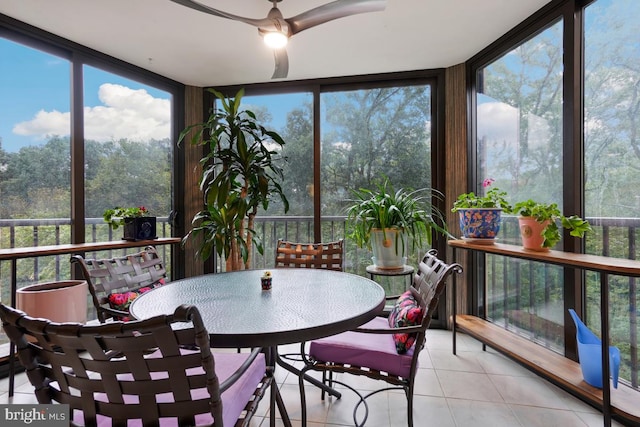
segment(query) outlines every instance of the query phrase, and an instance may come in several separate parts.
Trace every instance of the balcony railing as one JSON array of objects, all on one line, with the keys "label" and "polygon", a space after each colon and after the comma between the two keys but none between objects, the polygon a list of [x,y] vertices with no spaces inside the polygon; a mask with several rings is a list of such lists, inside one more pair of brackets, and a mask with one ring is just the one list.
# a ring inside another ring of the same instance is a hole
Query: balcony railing
[{"label": "balcony railing", "polygon": [[[556,266],[526,261],[520,261],[498,256],[487,256],[486,273],[487,313],[492,321],[518,333],[522,334],[554,351],[563,352],[563,323],[564,301],[561,269]],[[612,344],[621,347],[624,361],[621,376],[633,387],[638,388],[638,369],[637,334],[638,298],[635,278],[610,277],[612,332]],[[621,258],[637,259],[636,241],[640,226],[640,218],[588,218],[595,231],[586,238],[587,252]],[[312,216],[275,216],[257,218],[255,229],[264,246],[264,254],[254,253],[251,264],[252,268],[271,268],[274,264],[276,242],[279,238],[299,242],[314,241],[314,225]],[[69,243],[69,219],[19,220],[0,220],[0,247],[37,246]],[[47,257],[24,259],[18,262],[18,287],[41,281],[66,280],[71,276],[68,256]],[[599,326],[599,278],[592,273],[586,276],[587,324],[597,330]],[[345,239],[345,267],[348,272],[364,275],[366,266],[371,263],[369,251],[358,248],[350,239]],[[344,216],[332,216],[322,218],[322,241],[329,241],[345,238],[347,231]],[[118,236],[100,218],[87,219],[87,241],[117,240]],[[499,241],[506,243],[520,244],[516,217],[504,217]],[[9,289],[9,266],[7,262],[0,262],[0,290],[3,301],[8,301]],[[166,217],[157,219],[159,237],[170,237],[170,226]],[[396,294],[404,285],[404,280],[382,282],[389,294]],[[170,257],[170,247],[158,248],[165,259]],[[224,269],[224,261],[219,259],[217,264],[220,271]],[[111,252],[91,256],[113,256]],[[418,254],[412,254],[409,259],[417,259]]]}]

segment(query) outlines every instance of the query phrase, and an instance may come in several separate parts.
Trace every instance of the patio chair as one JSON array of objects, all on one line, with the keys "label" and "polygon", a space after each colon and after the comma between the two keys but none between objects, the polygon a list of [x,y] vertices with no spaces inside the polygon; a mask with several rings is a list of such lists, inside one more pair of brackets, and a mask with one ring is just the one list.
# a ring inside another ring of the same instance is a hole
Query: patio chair
[{"label": "patio chair", "polygon": [[[322,382],[331,386],[335,383],[340,384],[355,392],[360,398],[354,409],[353,416],[356,426],[363,426],[368,416],[368,407],[366,399],[375,394],[389,389],[402,389],[407,397],[408,427],[413,426],[413,400],[414,382],[418,367],[418,356],[425,343],[425,334],[444,288],[446,280],[452,272],[461,273],[463,268],[458,264],[447,264],[437,258],[435,250],[429,250],[419,264],[410,289],[401,295],[388,318],[378,317],[355,330],[310,342],[309,353],[301,372],[303,374],[310,370],[322,372]],[[350,386],[333,378],[333,373],[347,373],[384,381],[392,386],[374,391],[364,396]],[[301,400],[303,426],[306,421],[306,399],[302,375],[299,381]],[[362,403],[365,407],[364,419],[358,424],[357,411]],[[324,390],[320,396],[324,400]]]},{"label": "patio chair", "polygon": [[344,267],[344,247],[342,239],[336,241],[324,243],[296,243],[279,239],[277,243],[275,263],[276,268],[318,268],[339,271],[343,271]]},{"label": "patio chair", "polygon": [[153,246],[147,246],[143,251],[127,255],[104,259],[86,259],[79,255],[71,256],[71,262],[78,264],[81,268],[84,278],[87,282],[98,319],[102,324],[108,320],[129,320],[129,313],[128,308],[130,304],[137,295],[155,287],[160,286],[165,283],[166,271],[163,261]]},{"label": "patio chair", "polygon": [[[313,268],[340,271],[344,271],[344,248],[343,239],[325,243],[296,243],[279,239],[276,248],[275,264],[276,268]],[[305,356],[305,342],[300,342],[300,352],[290,353],[278,353],[278,363],[295,374],[301,372],[292,365],[284,361],[283,359],[295,362],[301,362]],[[316,380],[307,377],[307,380],[317,384]]]},{"label": "patio chair", "polygon": [[[25,369],[40,404],[68,404],[70,409],[70,425],[79,426],[122,425],[134,425],[211,426],[248,426],[261,398],[270,390],[270,410],[274,410],[276,391],[273,379],[273,367],[266,364],[265,354],[258,348],[249,353],[211,353],[208,333],[195,306],[179,306],[172,315],[163,315],[145,320],[91,325],[76,323],[55,323],[39,318],[32,318],[19,310],[0,304],[0,317],[7,335],[18,348],[18,356]],[[192,327],[171,328],[175,322],[191,322]],[[157,349],[152,353],[146,352],[151,348]],[[184,350],[186,344],[192,350]]]}]

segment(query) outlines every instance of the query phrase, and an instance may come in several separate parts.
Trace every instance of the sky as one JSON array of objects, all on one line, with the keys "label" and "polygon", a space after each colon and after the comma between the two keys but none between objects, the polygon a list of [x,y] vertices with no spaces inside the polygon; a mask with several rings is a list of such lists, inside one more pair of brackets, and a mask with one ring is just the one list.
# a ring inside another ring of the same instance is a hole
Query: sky
[{"label": "sky", "polygon": [[[21,147],[44,144],[51,135],[65,136],[69,134],[70,121],[70,63],[65,59],[0,38],[0,135],[3,150],[16,153]],[[171,122],[171,97],[169,93],[148,86],[86,65],[84,69],[85,138],[102,141],[124,138],[135,140],[162,139],[170,136]]]}]

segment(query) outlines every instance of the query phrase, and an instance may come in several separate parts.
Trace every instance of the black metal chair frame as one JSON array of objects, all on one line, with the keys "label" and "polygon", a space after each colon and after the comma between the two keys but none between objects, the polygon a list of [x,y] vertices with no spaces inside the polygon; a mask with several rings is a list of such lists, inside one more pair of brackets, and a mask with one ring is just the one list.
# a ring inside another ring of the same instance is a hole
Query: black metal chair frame
[{"label": "black metal chair frame", "polygon": [[[69,404],[71,410],[82,410],[85,425],[96,425],[98,415],[110,417],[114,426],[126,425],[128,419],[140,419],[144,425],[157,425],[162,418],[177,418],[180,425],[195,425],[195,414],[212,413],[214,427],[223,427],[222,394],[238,381],[263,350],[258,348],[252,351],[233,374],[220,383],[215,368],[215,356],[211,353],[209,335],[195,306],[179,306],[172,315],[163,315],[140,321],[122,322],[116,321],[98,325],[85,325],[77,323],[54,323],[44,319],[35,319],[16,309],[0,304],[0,314],[4,330],[17,347],[19,358],[35,391],[38,402],[42,404],[58,403]],[[273,375],[272,358],[266,357],[266,371],[234,426],[248,426],[263,396],[270,390],[270,410],[273,418],[277,388]],[[191,322],[193,327],[172,329],[174,322]],[[197,389],[206,389],[208,396],[201,393],[198,399],[193,399],[192,392]],[[108,396],[108,401],[96,400],[96,392]],[[159,396],[173,395],[173,401],[162,400]],[[137,400],[125,401],[123,396],[137,396]]]},{"label": "black metal chair frame", "polygon": [[[356,332],[371,334],[390,334],[405,333],[416,334],[409,377],[405,378],[385,372],[363,367],[325,361],[315,360],[309,357],[304,358],[305,365],[302,369],[299,378],[299,386],[301,395],[302,415],[302,424],[306,424],[306,399],[303,380],[305,373],[310,370],[322,372],[323,376],[322,382],[330,387],[335,383],[343,385],[356,393],[360,399],[353,411],[353,417],[356,426],[362,426],[366,421],[368,414],[367,398],[377,393],[392,389],[403,389],[407,399],[408,419],[408,426],[413,427],[413,400],[414,382],[418,367],[418,357],[425,344],[427,330],[434,312],[437,308],[439,299],[445,288],[447,278],[453,273],[462,273],[462,268],[458,263],[448,264],[437,258],[437,251],[432,249],[427,252],[419,264],[417,272],[414,276],[412,286],[417,292],[418,301],[422,309],[422,320],[419,325],[407,327],[382,329],[356,328]],[[333,373],[345,373],[367,377],[372,379],[385,381],[393,386],[376,390],[364,396],[348,384],[334,380]],[[362,403],[365,407],[365,416],[360,424],[357,419],[357,410]],[[321,393],[321,398],[324,399],[325,389]],[[398,298],[394,296],[386,299]]]}]

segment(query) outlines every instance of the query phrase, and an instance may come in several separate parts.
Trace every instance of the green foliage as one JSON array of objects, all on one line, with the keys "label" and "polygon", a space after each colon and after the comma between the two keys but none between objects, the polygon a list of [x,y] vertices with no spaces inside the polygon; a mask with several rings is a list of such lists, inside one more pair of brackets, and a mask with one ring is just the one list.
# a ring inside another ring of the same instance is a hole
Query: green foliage
[{"label": "green foliage", "polygon": [[558,221],[565,228],[569,230],[571,235],[577,237],[582,238],[585,233],[593,231],[590,224],[585,220],[575,215],[566,218],[560,211],[556,203],[548,203],[550,204],[540,203],[530,199],[516,203],[511,213],[525,217],[531,217],[535,218],[537,222],[542,223],[549,221],[548,225],[544,229],[542,233],[543,239],[543,247],[550,248],[556,245],[562,238],[558,225]]},{"label": "green foliage", "polygon": [[456,212],[460,209],[477,208],[497,208],[504,209],[507,213],[512,208],[506,200],[507,193],[496,187],[488,191],[485,196],[478,196],[473,192],[460,194],[453,205],[452,212]]},{"label": "green foliage", "polygon": [[386,177],[383,182],[377,185],[377,190],[361,189],[352,191],[355,198],[350,200],[351,205],[347,210],[347,220],[353,228],[349,237],[353,239],[359,247],[370,246],[371,230],[375,228],[382,229],[391,228],[404,232],[400,235],[405,234],[413,243],[413,249],[422,246],[423,238],[430,244],[434,230],[448,236],[445,220],[441,212],[431,203],[432,196],[441,197],[441,194],[434,190],[422,189],[412,191],[401,189],[395,191]]},{"label": "green foliage", "polygon": [[266,211],[271,200],[276,196],[284,204],[284,211],[288,212],[288,201],[281,186],[283,173],[279,163],[281,159],[279,151],[285,143],[278,133],[268,130],[257,122],[255,114],[249,110],[241,110],[240,106],[244,92],[242,88],[231,100],[213,89],[209,89],[220,104],[220,108],[213,110],[205,122],[191,125],[180,133],[179,143],[194,131],[190,141],[194,145],[205,145],[209,149],[200,162],[203,168],[200,180],[200,189],[203,194],[205,208],[192,219],[193,229],[184,237],[185,241],[196,235],[204,235],[197,253],[206,260],[215,248],[217,254],[230,262],[231,269],[240,269],[240,258],[247,267],[251,253],[252,242],[261,254],[263,249],[253,230],[253,221],[260,207]]},{"label": "green foliage", "polygon": [[120,207],[116,207],[112,209],[108,209],[103,213],[103,217],[104,221],[108,223],[112,228],[114,230],[124,225],[126,219],[148,216],[148,211],[143,205],[138,207],[132,207],[126,208]]}]

